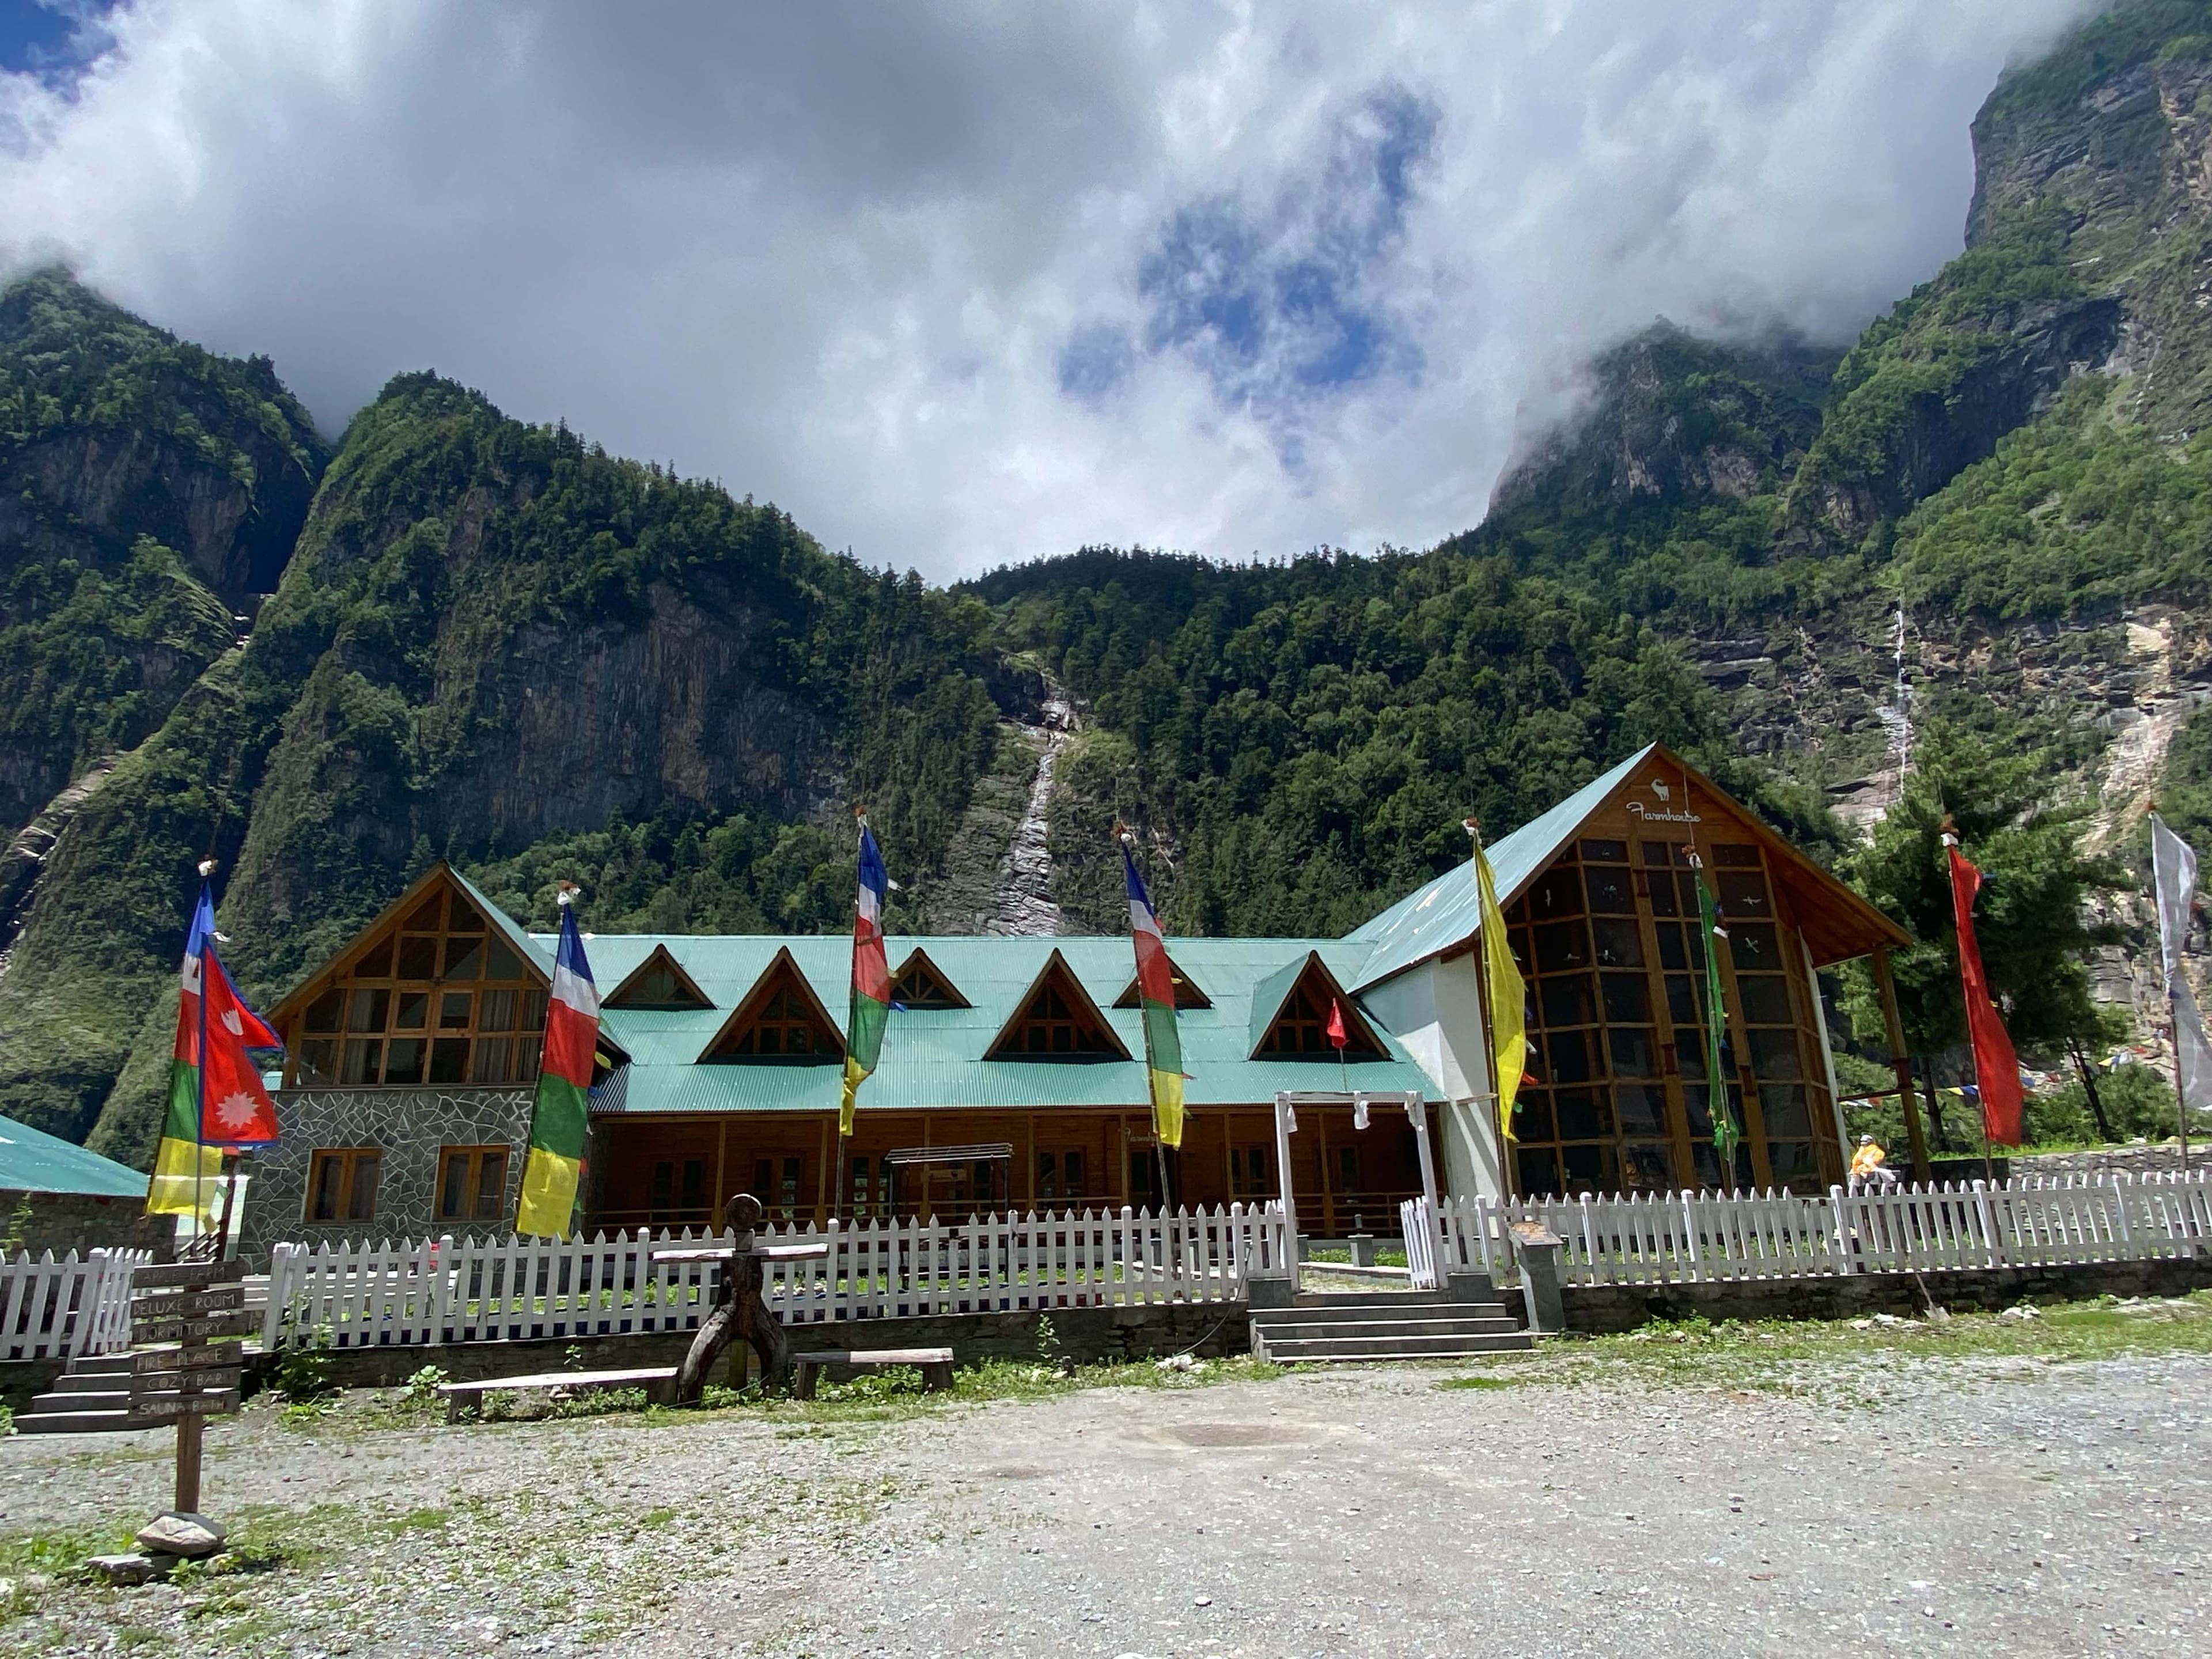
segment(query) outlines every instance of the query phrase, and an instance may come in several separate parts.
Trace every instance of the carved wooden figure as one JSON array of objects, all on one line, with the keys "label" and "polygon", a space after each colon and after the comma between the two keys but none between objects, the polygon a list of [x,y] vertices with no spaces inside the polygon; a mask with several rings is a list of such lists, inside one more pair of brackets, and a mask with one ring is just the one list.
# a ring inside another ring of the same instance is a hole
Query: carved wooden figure
[{"label": "carved wooden figure", "polygon": [[[792,1248],[757,1246],[755,1234],[765,1210],[753,1194],[739,1193],[725,1206],[724,1224],[732,1236],[728,1243],[697,1250],[655,1252],[655,1260],[714,1260],[720,1262],[721,1271],[714,1308],[699,1330],[676,1377],[675,1397],[679,1404],[699,1401],[710,1369],[733,1340],[748,1340],[760,1360],[763,1389],[775,1392],[787,1386],[791,1368],[790,1349],[781,1325],[768,1309],[763,1295],[765,1262],[771,1255],[795,1254]],[[798,1249],[817,1255],[823,1250],[803,1245]]]}]

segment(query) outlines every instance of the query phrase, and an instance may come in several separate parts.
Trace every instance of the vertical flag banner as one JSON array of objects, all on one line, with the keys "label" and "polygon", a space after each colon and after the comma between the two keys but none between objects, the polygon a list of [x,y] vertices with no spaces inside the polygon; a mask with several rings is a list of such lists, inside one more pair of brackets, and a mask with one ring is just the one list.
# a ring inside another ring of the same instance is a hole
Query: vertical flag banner
[{"label": "vertical flag banner", "polygon": [[1986,1136],[1990,1143],[2015,1147],[2021,1144],[2023,1100],[2016,1054],[1990,996],[1973,928],[1972,909],[1982,880],[1979,870],[1961,854],[1958,836],[1947,830],[1942,838],[1948,860],[1961,981]]},{"label": "vertical flag banner", "polygon": [[200,1140],[218,1152],[246,1150],[274,1143],[279,1138],[276,1109],[248,1049],[281,1048],[281,1039],[240,996],[221,962],[211,932],[202,949],[202,1063],[200,1070]]},{"label": "vertical flag banner", "polygon": [[1182,1138],[1184,1105],[1182,1066],[1176,1014],[1173,976],[1162,930],[1133,858],[1128,836],[1121,839],[1155,1132],[1161,1145],[1180,1149]]},{"label": "vertical flag banner", "polygon": [[588,1133],[588,1095],[597,1043],[599,1002],[575,917],[573,889],[560,893],[561,932],[547,1011],[544,1044],[532,1114],[529,1148],[519,1198],[516,1231],[541,1237],[567,1237],[572,1231]]},{"label": "vertical flag banner", "polygon": [[1728,939],[1700,861],[1692,854],[1692,861],[1698,896],[1700,925],[1705,937],[1705,1061],[1713,1145],[1719,1161],[1723,1189],[1733,1190],[1735,1178],[1735,1151],[1741,1136],[1731,1104],[1723,1055],[1726,1027],[1719,950]]},{"label": "vertical flag banner", "polygon": [[1517,1140],[1513,1126],[1514,1106],[1525,1072],[1528,1051],[1526,1032],[1526,988],[1508,940],[1492,870],[1472,821],[1468,822],[1479,895],[1480,945],[1491,1030],[1489,1033],[1501,1137],[1507,1141]]},{"label": "vertical flag banner", "polygon": [[2189,926],[2197,874],[2195,852],[2154,813],[2150,816],[2154,879],[2160,935],[2163,975],[2172,1018],[2179,1094],[2185,1109],[2201,1111],[2212,1105],[2212,1047],[2209,1047],[2198,1006],[2183,971],[2182,953]]},{"label": "vertical flag banner", "polygon": [[202,1043],[204,957],[215,928],[210,889],[204,878],[188,930],[180,975],[180,997],[164,1120],[148,1194],[146,1213],[198,1217],[203,1228],[212,1224],[212,1207],[221,1174],[222,1149],[202,1145],[200,1074]]},{"label": "vertical flag banner", "polygon": [[857,1089],[878,1066],[890,1002],[890,987],[881,917],[890,882],[876,842],[864,817],[860,824],[859,880],[854,938],[851,990],[839,1127],[842,1138],[853,1134]]}]

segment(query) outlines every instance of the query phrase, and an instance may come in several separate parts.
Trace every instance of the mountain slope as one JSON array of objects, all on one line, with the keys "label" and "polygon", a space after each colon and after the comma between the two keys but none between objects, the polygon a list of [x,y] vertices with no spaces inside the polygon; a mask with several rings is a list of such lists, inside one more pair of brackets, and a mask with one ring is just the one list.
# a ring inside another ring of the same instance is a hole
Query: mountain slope
[{"label": "mountain slope", "polygon": [[[46,270],[14,282],[0,293],[0,836],[12,836],[96,760],[140,743],[239,631],[232,615],[276,585],[325,459],[325,447],[264,359],[227,360],[185,343],[106,303],[61,272]],[[5,895],[0,895],[0,943],[10,930]]]},{"label": "mountain slope", "polygon": [[[166,1029],[161,995],[192,863],[210,844],[230,869],[221,915],[248,985],[271,992],[365,920],[433,856],[506,860],[505,878],[532,872],[516,909],[550,920],[554,878],[577,874],[578,839],[655,815],[714,850],[719,872],[781,925],[836,925],[848,896],[830,902],[822,868],[843,860],[850,832],[833,829],[854,787],[867,792],[886,847],[916,867],[940,859],[975,777],[990,763],[998,719],[981,605],[830,556],[779,512],[596,450],[562,428],[526,428],[448,381],[403,376],[354,422],[330,466],[289,565],[244,647],[217,660],[85,808],[56,850],[0,994],[0,1109],[130,1158],[148,1151]],[[818,826],[794,846],[775,831],[802,820]]]}]

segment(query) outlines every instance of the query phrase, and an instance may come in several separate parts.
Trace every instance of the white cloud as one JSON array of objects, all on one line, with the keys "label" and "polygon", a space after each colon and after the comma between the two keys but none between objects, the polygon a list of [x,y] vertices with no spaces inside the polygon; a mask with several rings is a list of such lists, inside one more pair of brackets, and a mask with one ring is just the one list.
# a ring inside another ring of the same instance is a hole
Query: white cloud
[{"label": "white cloud", "polygon": [[1650,318],[1776,319],[1841,338],[1957,250],[1972,179],[1966,124],[2008,57],[2040,44],[2087,0],[1516,0],[1485,8],[1032,4],[544,7],[468,0],[146,0],[108,19],[115,46],[70,90],[11,76],[0,89],[0,221],[14,260],[60,253],[121,302],[220,350],[264,352],[333,429],[394,372],[430,366],[483,389],[504,408],[777,501],[834,546],[945,578],[1091,542],[1142,542],[1228,556],[1428,542],[1477,521],[1522,409],[1550,406],[1581,358]]}]

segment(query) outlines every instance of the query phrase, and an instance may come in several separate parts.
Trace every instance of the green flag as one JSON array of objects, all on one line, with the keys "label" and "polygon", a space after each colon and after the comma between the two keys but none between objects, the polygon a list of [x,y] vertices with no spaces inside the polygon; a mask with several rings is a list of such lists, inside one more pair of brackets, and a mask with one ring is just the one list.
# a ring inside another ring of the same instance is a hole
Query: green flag
[{"label": "green flag", "polygon": [[1726,1030],[1719,952],[1728,939],[1700,861],[1692,855],[1697,888],[1700,926],[1704,934],[1705,971],[1705,1062],[1712,1127],[1712,1143],[1719,1160],[1723,1190],[1732,1189],[1735,1184],[1735,1150],[1741,1137],[1730,1105],[1722,1050]]}]

